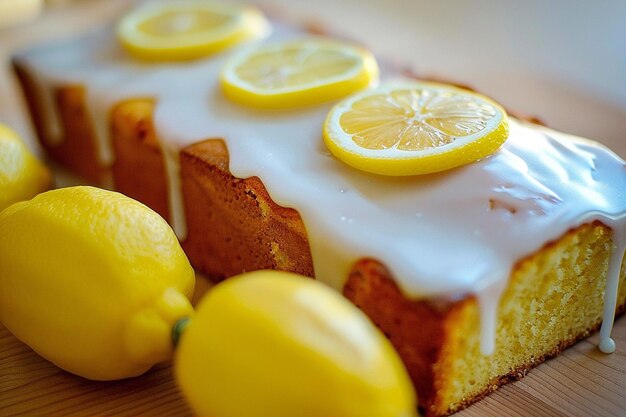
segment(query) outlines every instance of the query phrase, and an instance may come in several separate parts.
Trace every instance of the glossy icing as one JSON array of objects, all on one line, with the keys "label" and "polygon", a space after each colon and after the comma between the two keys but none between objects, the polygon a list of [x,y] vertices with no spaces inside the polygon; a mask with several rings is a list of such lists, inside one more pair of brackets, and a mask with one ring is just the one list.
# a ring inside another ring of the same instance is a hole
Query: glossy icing
[{"label": "glossy icing", "polygon": [[[321,142],[322,123],[332,104],[290,111],[259,111],[231,103],[220,94],[218,72],[231,51],[189,64],[142,64],[127,57],[107,30],[61,45],[23,54],[19,58],[36,77],[46,104],[42,109],[51,143],[62,139],[51,98],[54,87],[76,83],[87,87],[87,104],[95,126],[101,164],[108,166],[113,160],[107,128],[109,111],[115,104],[127,98],[148,97],[156,98],[155,125],[163,147],[170,191],[171,222],[180,238],[186,235],[179,176],[178,153],[182,147],[206,138],[224,138],[230,153],[230,170],[235,177],[259,176],[276,203],[297,209],[306,225],[317,278],[341,290],[352,263],[365,256],[379,259],[389,268],[402,290],[411,298],[476,294],[481,313],[483,353],[493,352],[498,302],[514,264],[579,225],[597,220],[613,228],[615,247],[611,257],[600,346],[603,351],[611,351],[610,333],[614,315],[621,258],[626,246],[626,167],[623,160],[599,144],[511,119],[509,139],[497,153],[479,162],[438,174],[417,177],[389,178],[358,171],[333,158]],[[297,30],[278,26],[269,41],[305,36]],[[398,79],[394,71],[382,70],[382,80]]]}]

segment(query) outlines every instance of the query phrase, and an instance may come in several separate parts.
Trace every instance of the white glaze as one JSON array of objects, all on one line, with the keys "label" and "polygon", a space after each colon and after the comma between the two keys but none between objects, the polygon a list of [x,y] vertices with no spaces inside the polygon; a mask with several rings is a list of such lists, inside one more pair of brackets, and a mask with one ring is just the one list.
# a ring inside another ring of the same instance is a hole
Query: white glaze
[{"label": "white glaze", "polygon": [[[263,111],[244,108],[223,98],[218,85],[218,72],[231,51],[191,64],[141,64],[126,57],[109,32],[101,32],[72,44],[22,55],[20,59],[45,83],[44,96],[56,85],[71,83],[87,85],[89,108],[99,140],[99,157],[104,166],[112,162],[107,128],[109,109],[124,98],[156,97],[155,126],[163,147],[168,176],[172,223],[180,238],[186,236],[178,170],[178,152],[183,146],[208,138],[224,138],[230,153],[230,171],[237,177],[259,176],[277,204],[298,209],[307,230],[317,278],[341,290],[352,263],[365,256],[377,258],[389,268],[401,288],[409,297],[461,296],[469,293],[478,296],[482,322],[481,348],[485,354],[493,351],[498,302],[514,264],[578,225],[598,220],[613,228],[615,249],[611,257],[602,331],[602,348],[609,346],[621,260],[626,244],[626,169],[623,161],[607,149],[595,143],[511,119],[511,136],[501,149],[486,160],[439,174],[419,177],[389,178],[357,171],[334,159],[321,142],[321,127],[331,104],[291,111]],[[303,36],[292,29],[278,26],[270,40]],[[51,132],[55,115],[50,108],[45,118]],[[395,74],[383,70],[382,79],[395,78]]]},{"label": "white glaze", "polygon": [[614,246],[610,256],[607,276],[606,291],[605,289],[603,320],[600,332],[600,336],[599,349],[605,353],[613,353],[616,348],[615,341],[610,337],[613,326],[617,304],[620,271],[624,254],[624,249],[626,246],[626,228],[624,228],[624,215],[620,221],[614,221],[610,224],[613,230],[613,238]]}]

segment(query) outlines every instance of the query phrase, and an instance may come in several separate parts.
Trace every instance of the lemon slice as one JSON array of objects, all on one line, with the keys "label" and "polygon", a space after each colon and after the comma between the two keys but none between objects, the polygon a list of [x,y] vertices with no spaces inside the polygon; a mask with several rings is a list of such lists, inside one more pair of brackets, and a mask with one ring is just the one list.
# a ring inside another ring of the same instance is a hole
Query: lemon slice
[{"label": "lemon slice", "polygon": [[508,125],[505,109],[486,97],[458,88],[440,84],[412,82],[403,84],[392,84],[359,93],[339,103],[330,112],[324,125],[324,142],[331,152],[346,164],[364,171],[391,176],[405,176],[438,172],[474,162],[493,153],[504,143],[508,136]]},{"label": "lemon slice", "polygon": [[378,69],[375,58],[368,51],[350,44],[321,38],[311,38],[298,40],[278,42],[242,52],[231,59],[224,67],[221,80],[224,94],[232,100],[250,106],[262,108],[285,108],[312,105],[340,98],[371,85],[378,80]]},{"label": "lemon slice", "polygon": [[197,0],[166,2],[150,3],[131,12],[124,16],[117,26],[118,39],[131,54],[141,59],[156,60],[183,60],[199,58],[219,51],[243,41],[263,36],[269,32],[269,24],[260,12],[253,8],[219,4]]}]

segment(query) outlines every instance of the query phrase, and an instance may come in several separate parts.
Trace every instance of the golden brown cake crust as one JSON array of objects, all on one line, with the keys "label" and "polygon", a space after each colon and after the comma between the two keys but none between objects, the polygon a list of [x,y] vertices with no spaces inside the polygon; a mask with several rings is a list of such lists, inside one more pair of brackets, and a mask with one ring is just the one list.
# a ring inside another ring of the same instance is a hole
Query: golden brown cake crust
[{"label": "golden brown cake crust", "polygon": [[435,382],[436,378],[434,365],[439,361],[445,339],[445,323],[449,315],[466,300],[455,303],[442,302],[438,304],[422,300],[418,301],[410,300],[404,297],[388,271],[380,262],[372,259],[363,259],[356,264],[350,274],[343,291],[344,295],[367,314],[385,334],[396,348],[406,366],[419,397],[421,407],[427,411],[435,400],[437,394]]},{"label": "golden brown cake crust", "polygon": [[20,64],[16,62],[14,68],[22,87],[31,118],[39,139],[40,144],[49,156],[53,159],[90,182],[96,184],[103,184],[105,171],[97,161],[96,146],[91,121],[87,113],[85,94],[85,89],[81,86],[68,86],[54,90],[54,99],[62,128],[63,141],[57,145],[50,145],[51,141],[46,130],[42,112],[43,104],[42,99],[37,93],[34,81],[29,74]]},{"label": "golden brown cake crust", "polygon": [[[110,122],[113,152],[116,157],[112,166],[114,188],[125,195],[132,196],[153,209],[165,219],[169,219],[169,210],[167,200],[167,186],[164,174],[165,170],[162,153],[154,129],[152,117],[155,104],[153,100],[133,100],[131,106],[127,103],[120,103],[112,110]],[[132,181],[122,180],[130,175],[134,176]]]},{"label": "golden brown cake crust", "polygon": [[237,179],[228,173],[228,153],[222,140],[207,140],[188,147],[181,151],[181,175],[188,234],[183,243],[183,247],[193,263],[212,278],[221,279],[249,270],[264,269],[288,270],[308,276],[313,276],[312,261],[303,224],[295,210],[278,206],[271,200],[259,178]]}]

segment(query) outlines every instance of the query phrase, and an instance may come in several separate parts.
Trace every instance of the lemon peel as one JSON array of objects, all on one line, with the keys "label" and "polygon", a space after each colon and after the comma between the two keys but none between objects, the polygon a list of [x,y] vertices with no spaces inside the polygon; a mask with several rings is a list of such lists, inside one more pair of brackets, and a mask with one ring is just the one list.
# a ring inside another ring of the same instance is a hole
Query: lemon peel
[{"label": "lemon peel", "polygon": [[156,363],[169,359],[173,351],[171,328],[181,318],[194,315],[190,300],[195,282],[194,273],[172,230],[160,216],[142,204],[120,194],[91,187],[70,187],[43,193],[29,201],[17,203],[0,213],[0,319],[11,332],[41,355],[63,369],[86,378],[98,380],[112,380],[141,375]]},{"label": "lemon peel", "polygon": [[35,156],[31,154],[17,134],[7,126],[0,123],[0,211],[14,203],[32,198],[37,194],[50,188],[52,177],[50,172]]},{"label": "lemon peel", "polygon": [[[333,290],[319,282],[291,273],[276,271],[256,271],[228,279],[211,290],[200,302],[195,315],[181,337],[175,356],[175,374],[181,389],[198,415],[228,417],[290,417],[297,416],[354,417],[408,417],[416,415],[415,394],[408,376],[399,357],[389,342],[361,311]],[[332,392],[331,396],[319,397],[322,392]]]}]

